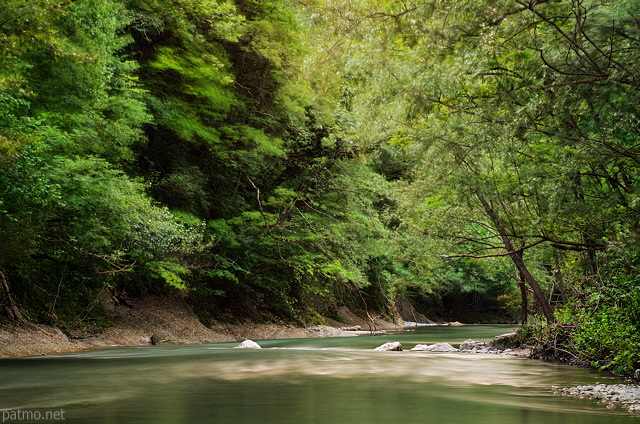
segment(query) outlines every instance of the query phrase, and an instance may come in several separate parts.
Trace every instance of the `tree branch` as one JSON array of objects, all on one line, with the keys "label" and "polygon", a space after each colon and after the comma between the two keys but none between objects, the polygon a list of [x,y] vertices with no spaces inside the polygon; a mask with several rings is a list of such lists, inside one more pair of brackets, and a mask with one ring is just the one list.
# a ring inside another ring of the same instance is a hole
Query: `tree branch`
[{"label": "tree branch", "polygon": [[514,255],[514,254],[523,252],[525,250],[535,246],[542,243],[546,241],[542,239],[535,242],[517,249],[507,252],[495,254],[483,255],[462,254],[452,255],[440,255],[440,257],[447,258],[474,258],[479,259],[495,257],[502,257]]}]

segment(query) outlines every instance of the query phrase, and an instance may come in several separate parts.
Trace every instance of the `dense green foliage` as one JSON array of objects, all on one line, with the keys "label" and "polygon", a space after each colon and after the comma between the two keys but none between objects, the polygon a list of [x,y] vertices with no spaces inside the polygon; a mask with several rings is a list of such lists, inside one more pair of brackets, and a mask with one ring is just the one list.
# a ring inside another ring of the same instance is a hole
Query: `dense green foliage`
[{"label": "dense green foliage", "polygon": [[640,366],[638,344],[640,302],[637,269],[640,264],[639,211],[640,4],[637,0],[489,1],[367,1],[318,0],[297,5],[281,0],[111,0],[55,2],[10,0],[0,8],[0,269],[3,300],[14,319],[22,308],[32,320],[65,324],[99,317],[99,295],[109,291],[115,300],[170,288],[187,292],[204,321],[240,314],[302,322],[320,321],[345,304],[365,315],[394,314],[397,300],[407,301],[433,319],[530,321],[545,354],[565,354],[590,365],[625,372]]},{"label": "dense green foliage", "polygon": [[[485,280],[508,274],[522,291],[524,321],[530,311],[544,315],[547,354],[563,356],[565,350],[582,362],[627,372],[639,366],[637,345],[638,319],[638,167],[640,163],[638,112],[640,45],[637,1],[526,1],[397,2],[392,0],[381,3],[328,1],[316,4],[315,17],[333,37],[327,47],[343,69],[356,119],[352,132],[369,147],[405,163],[404,169],[386,157],[384,166],[403,182],[393,196],[405,236],[423,236],[416,259],[431,288],[439,273],[432,257],[439,254],[450,261],[487,261],[482,275]],[[553,342],[560,327],[566,344],[554,346]],[[506,302],[514,302],[514,294],[503,289]]]},{"label": "dense green foliage", "polygon": [[361,313],[394,314],[395,284],[403,270],[390,246],[379,242],[391,235],[383,213],[388,182],[378,175],[353,143],[342,138],[340,129],[347,124],[342,112],[330,109],[331,98],[314,99],[313,90],[302,70],[309,43],[297,11],[284,1],[218,1],[114,0],[55,2],[45,0],[29,3],[11,1],[0,8],[1,47],[0,70],[0,271],[3,283],[2,298],[11,316],[64,325],[77,325],[101,317],[99,300],[107,294],[118,303],[145,293],[176,289],[188,293],[204,321],[231,315],[305,322],[321,321],[345,304]]}]

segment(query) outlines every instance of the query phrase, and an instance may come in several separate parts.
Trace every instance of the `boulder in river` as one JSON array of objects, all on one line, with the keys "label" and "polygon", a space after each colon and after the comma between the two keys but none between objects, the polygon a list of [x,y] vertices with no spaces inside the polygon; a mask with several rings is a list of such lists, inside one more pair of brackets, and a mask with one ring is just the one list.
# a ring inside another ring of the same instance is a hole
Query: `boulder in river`
[{"label": "boulder in river", "polygon": [[493,350],[501,350],[513,348],[518,347],[520,344],[517,332],[511,332],[513,333],[508,333],[494,337],[489,344],[489,348]]},{"label": "boulder in river", "polygon": [[375,348],[374,351],[403,351],[402,346],[400,342],[387,342],[382,345]]},{"label": "boulder in river", "polygon": [[432,345],[419,344],[410,350],[412,351],[416,351],[437,352],[455,352],[459,349],[454,348],[451,344],[444,342],[442,343],[436,343]]},{"label": "boulder in river", "polygon": [[409,349],[412,351],[426,351],[429,346],[424,344],[419,344],[414,347],[415,348]]},{"label": "boulder in river", "polygon": [[251,340],[245,340],[236,347],[237,348],[259,349],[261,349],[261,346],[257,343]]},{"label": "boulder in river", "polygon": [[486,351],[486,348],[485,343],[472,340],[473,339],[468,339],[466,340],[460,344],[460,351],[471,352],[481,352]]}]

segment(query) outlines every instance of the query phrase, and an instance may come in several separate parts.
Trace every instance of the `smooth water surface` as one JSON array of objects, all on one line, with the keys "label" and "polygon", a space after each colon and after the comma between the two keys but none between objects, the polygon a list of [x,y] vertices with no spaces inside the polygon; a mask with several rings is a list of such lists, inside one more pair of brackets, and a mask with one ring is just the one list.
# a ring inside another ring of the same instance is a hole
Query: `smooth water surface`
[{"label": "smooth water surface", "polygon": [[[599,382],[618,383],[618,379],[591,371],[552,363],[487,354],[452,354],[413,352],[372,352],[373,348],[387,341],[400,341],[407,350],[419,343],[449,342],[455,345],[469,338],[484,341],[511,329],[503,326],[466,326],[462,327],[426,327],[385,336],[261,341],[262,350],[230,349],[238,343],[204,345],[113,348],[70,354],[0,361],[0,411],[6,419],[20,411],[64,411],[64,422],[75,423],[328,423],[467,423],[482,424],[555,423],[598,424],[630,422],[640,423],[640,418],[621,410],[609,410],[591,401],[558,396],[549,388],[553,385],[566,386]],[[24,414],[19,422],[36,422],[27,420]]]}]

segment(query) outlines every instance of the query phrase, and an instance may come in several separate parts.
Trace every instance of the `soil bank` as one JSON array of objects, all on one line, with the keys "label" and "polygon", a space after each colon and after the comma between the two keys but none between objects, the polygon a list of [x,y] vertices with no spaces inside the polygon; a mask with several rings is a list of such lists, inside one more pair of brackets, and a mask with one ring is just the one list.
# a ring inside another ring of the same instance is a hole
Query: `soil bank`
[{"label": "soil bank", "polygon": [[[109,312],[114,324],[106,329],[98,329],[87,326],[73,330],[68,330],[66,334],[58,328],[30,323],[0,322],[0,358],[31,356],[75,351],[110,346],[127,346],[146,345],[154,343],[169,344],[194,344],[242,341],[246,339],[260,340],[271,339],[352,336],[360,333],[352,331],[344,331],[343,327],[360,327],[364,330],[370,330],[370,325],[363,319],[358,317],[346,308],[339,310],[343,321],[327,320],[330,325],[325,326],[299,327],[284,323],[280,324],[260,324],[249,321],[230,323],[217,323],[209,327],[203,325],[185,299],[178,296],[166,295],[162,296],[151,296],[127,301],[128,305],[109,305]],[[402,328],[402,322],[393,323],[377,319],[375,323],[375,330]]]}]

